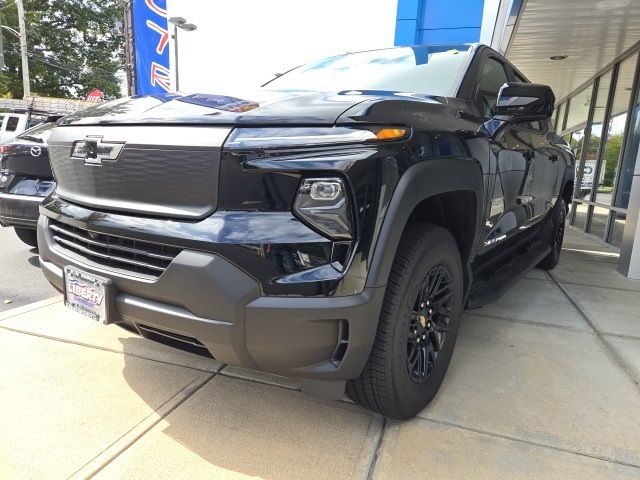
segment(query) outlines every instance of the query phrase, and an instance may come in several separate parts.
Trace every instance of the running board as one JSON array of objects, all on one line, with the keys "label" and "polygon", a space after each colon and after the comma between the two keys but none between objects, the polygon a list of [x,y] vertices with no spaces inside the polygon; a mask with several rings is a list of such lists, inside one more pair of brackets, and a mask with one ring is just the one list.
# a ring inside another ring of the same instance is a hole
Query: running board
[{"label": "running board", "polygon": [[500,297],[531,270],[551,252],[551,246],[546,242],[537,244],[525,253],[520,255],[496,271],[490,278],[478,285],[478,288],[473,288],[469,297],[466,308],[471,309],[478,308],[488,303],[495,301]]}]

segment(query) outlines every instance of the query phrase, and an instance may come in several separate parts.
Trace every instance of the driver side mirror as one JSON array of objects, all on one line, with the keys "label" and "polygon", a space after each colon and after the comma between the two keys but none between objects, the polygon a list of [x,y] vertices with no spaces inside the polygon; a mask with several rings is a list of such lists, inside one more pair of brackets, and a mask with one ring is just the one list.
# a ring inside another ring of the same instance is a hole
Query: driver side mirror
[{"label": "driver side mirror", "polygon": [[495,119],[504,121],[523,120],[538,120],[550,117],[554,111],[555,96],[549,86],[545,85],[525,83],[510,82],[503,85],[499,92],[493,114]]}]

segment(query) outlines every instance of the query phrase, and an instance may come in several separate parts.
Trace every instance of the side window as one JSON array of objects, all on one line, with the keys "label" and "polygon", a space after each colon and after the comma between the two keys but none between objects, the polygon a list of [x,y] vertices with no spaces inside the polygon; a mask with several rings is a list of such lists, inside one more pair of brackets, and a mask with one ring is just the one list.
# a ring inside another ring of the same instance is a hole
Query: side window
[{"label": "side window", "polygon": [[6,131],[12,132],[17,130],[18,125],[19,121],[19,117],[11,116],[10,116],[7,121],[6,127]]},{"label": "side window", "polygon": [[478,91],[483,113],[485,117],[491,117],[493,109],[496,103],[499,90],[504,84],[508,82],[508,78],[504,66],[499,62],[492,58],[487,58],[484,63],[479,82]]}]

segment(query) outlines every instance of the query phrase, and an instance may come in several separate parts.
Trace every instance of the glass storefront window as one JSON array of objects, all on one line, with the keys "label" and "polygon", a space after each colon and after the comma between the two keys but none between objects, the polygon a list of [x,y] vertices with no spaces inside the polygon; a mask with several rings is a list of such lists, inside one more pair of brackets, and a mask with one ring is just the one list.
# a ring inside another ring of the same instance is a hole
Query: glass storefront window
[{"label": "glass storefront window", "polygon": [[594,207],[593,210],[589,232],[597,237],[604,238],[610,210],[606,208],[600,207]]},{"label": "glass storefront window", "polygon": [[555,122],[555,131],[559,133],[563,131],[564,114],[566,102],[563,102],[562,104],[556,107],[555,111],[556,115]]},{"label": "glass storefront window", "polygon": [[621,247],[622,239],[623,234],[626,220],[626,213],[618,212],[614,212],[614,220],[611,228],[610,241],[611,244],[619,248]]},{"label": "glass storefront window", "polygon": [[602,133],[612,76],[611,70],[600,77],[596,96],[590,132],[585,159],[580,163],[581,158],[576,153],[577,166],[576,179],[579,179],[580,188],[576,190],[576,197],[581,198],[590,199],[594,182],[594,178],[599,151],[602,137]]},{"label": "glass storefront window", "polygon": [[640,80],[638,83],[638,92],[636,92],[636,100],[632,110],[632,117],[627,134],[627,139],[620,172],[616,197],[615,206],[624,208],[628,208],[629,199],[634,170],[640,144]]},{"label": "glass storefront window", "polygon": [[576,211],[574,221],[572,225],[577,229],[584,230],[586,222],[588,207],[588,205],[586,204],[575,202],[576,207]]},{"label": "glass storefront window", "polygon": [[583,124],[587,121],[593,88],[593,83],[579,92],[569,99],[566,129]]},{"label": "glass storefront window", "polygon": [[621,156],[621,149],[623,141],[628,109],[636,67],[637,55],[634,55],[620,64],[610,117],[607,127],[602,164],[598,181],[598,188],[595,202],[612,205],[614,184]]},{"label": "glass storefront window", "polygon": [[581,156],[585,129],[580,129],[575,131],[571,132],[566,136],[566,140],[574,154],[577,162],[578,162]]}]

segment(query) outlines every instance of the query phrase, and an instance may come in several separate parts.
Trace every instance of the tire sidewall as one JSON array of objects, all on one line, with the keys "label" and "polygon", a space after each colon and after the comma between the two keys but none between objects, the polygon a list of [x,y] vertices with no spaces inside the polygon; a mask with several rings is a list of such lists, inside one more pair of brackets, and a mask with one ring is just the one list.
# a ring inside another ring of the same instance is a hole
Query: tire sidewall
[{"label": "tire sidewall", "polygon": [[[401,298],[397,309],[392,351],[391,374],[395,394],[402,412],[411,412],[410,416],[421,411],[424,407],[436,394],[444,378],[453,353],[459,327],[460,318],[462,313],[463,287],[462,269],[459,254],[453,237],[445,231],[436,231],[430,240],[423,243],[412,259],[411,272],[403,282]],[[407,369],[407,339],[410,317],[418,292],[423,280],[431,269],[440,264],[450,272],[453,290],[451,303],[452,311],[449,330],[443,351],[440,353],[438,363],[425,382],[420,384],[412,380]]]},{"label": "tire sidewall", "polygon": [[[551,241],[554,258],[557,262],[559,259],[564,238],[564,223],[566,219],[566,207],[565,203],[563,199],[559,199],[558,201],[556,214],[554,216],[553,231],[553,235]],[[556,249],[556,238],[557,232],[559,228],[563,228],[562,239],[560,243],[559,248]]]}]

